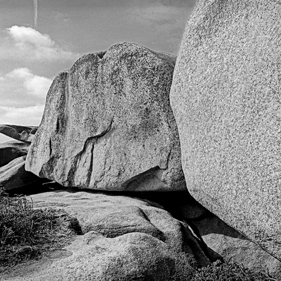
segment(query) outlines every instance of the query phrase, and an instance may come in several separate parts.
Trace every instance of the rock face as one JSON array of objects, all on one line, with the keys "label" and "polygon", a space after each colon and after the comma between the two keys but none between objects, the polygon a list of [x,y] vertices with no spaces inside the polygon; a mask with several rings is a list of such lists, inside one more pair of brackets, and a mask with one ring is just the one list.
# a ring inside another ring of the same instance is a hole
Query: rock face
[{"label": "rock face", "polygon": [[40,181],[41,179],[31,173],[26,171],[25,168],[25,160],[26,156],[23,156],[16,158],[10,162],[6,165],[0,167],[0,186],[3,186],[6,191],[8,191],[24,187],[25,186],[29,185],[37,181]]},{"label": "rock face", "polygon": [[37,130],[37,126],[29,126],[31,127],[14,125],[1,124],[0,127],[0,133],[1,133],[7,136],[26,143],[30,144]]},{"label": "rock face", "polygon": [[281,259],[281,193],[280,182],[281,160],[281,120],[280,116],[281,108],[281,2],[261,0],[249,1],[216,0],[212,1],[200,0],[186,28],[175,70],[171,96],[171,103],[178,126],[182,151],[182,162],[188,189],[192,196],[205,207],[217,215],[227,223],[259,244],[277,258]]},{"label": "rock face", "polygon": [[118,43],[109,48],[107,52],[86,55],[79,59],[68,72],[62,73],[56,77],[48,93],[43,118],[27,157],[26,169],[42,177],[54,180],[65,186],[72,186],[100,190],[185,190],[184,176],[181,168],[179,142],[176,125],[169,102],[169,93],[172,80],[175,58],[171,56],[156,53],[139,45],[131,43]]},{"label": "rock face", "polygon": [[[180,281],[191,280],[195,264],[205,265],[211,263],[189,229],[181,222],[174,218],[170,214],[154,203],[124,196],[112,196],[108,195],[82,192],[71,193],[63,191],[37,194],[31,196],[35,208],[42,207],[62,208],[70,214],[79,220],[84,235],[77,237],[75,241],[64,249],[65,253],[63,257],[59,257],[50,260],[45,258],[30,266],[25,265],[19,270],[15,269],[7,276],[3,276],[3,280],[99,280],[103,281],[110,280],[114,281],[131,280],[163,280]],[[193,258],[197,254],[197,262]]]},{"label": "rock face", "polygon": [[0,143],[0,167],[1,167],[7,164],[11,161],[18,157],[22,156],[27,155],[29,144],[12,141],[10,142]]}]

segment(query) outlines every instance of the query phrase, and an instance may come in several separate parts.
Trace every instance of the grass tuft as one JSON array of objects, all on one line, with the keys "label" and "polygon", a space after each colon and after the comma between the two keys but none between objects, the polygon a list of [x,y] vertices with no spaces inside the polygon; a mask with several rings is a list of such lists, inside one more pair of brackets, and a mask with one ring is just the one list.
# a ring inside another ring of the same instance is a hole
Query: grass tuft
[{"label": "grass tuft", "polygon": [[[57,210],[49,208],[43,209],[34,209],[32,200],[20,195],[9,197],[7,193],[0,186],[0,273],[5,271],[20,263],[34,259],[40,258],[44,252],[59,249],[68,244],[74,235],[81,235],[82,231],[79,223],[77,219],[70,216],[63,210]],[[267,273],[261,272],[254,272],[236,263],[232,262],[223,263],[221,262],[216,262],[208,266],[197,270],[191,281],[279,281]]]},{"label": "grass tuft", "polygon": [[279,281],[274,278],[267,273],[263,272],[254,272],[246,268],[242,265],[238,264],[234,262],[223,263],[218,261],[206,267],[198,269],[196,273],[193,277],[192,281]]},{"label": "grass tuft", "polygon": [[64,245],[75,235],[82,234],[81,228],[77,219],[70,216],[63,210],[47,209],[37,209],[33,208],[33,202],[25,196],[18,195],[14,197],[9,197],[5,192],[3,188],[0,188],[0,272],[19,263],[33,259],[39,258],[46,251],[52,249],[60,248]]}]

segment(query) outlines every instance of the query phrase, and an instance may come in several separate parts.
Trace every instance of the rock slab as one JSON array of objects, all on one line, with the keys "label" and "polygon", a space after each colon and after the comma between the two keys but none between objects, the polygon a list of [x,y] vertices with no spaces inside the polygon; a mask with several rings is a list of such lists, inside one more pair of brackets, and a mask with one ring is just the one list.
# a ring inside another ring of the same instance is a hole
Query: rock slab
[{"label": "rock slab", "polygon": [[228,224],[260,245],[281,261],[281,190],[280,186],[281,156],[281,38],[281,1],[256,0],[252,1],[213,0],[215,1],[199,0],[192,16],[186,27],[176,65],[171,93],[171,103],[179,130],[182,153],[182,163],[189,191],[194,198]]},{"label": "rock slab", "polygon": [[26,155],[27,155],[29,144],[23,143],[22,142],[8,141],[10,142],[0,143],[0,167],[1,167],[7,164],[11,161],[18,157],[20,157]]},{"label": "rock slab", "polygon": [[[35,208],[51,207],[57,209],[63,209],[79,220],[84,235],[77,236],[75,241],[63,249],[64,254],[54,259],[44,259],[35,263],[14,269],[8,274],[3,275],[3,279],[16,281],[31,280],[89,280],[104,281],[108,280],[115,281],[138,280],[142,281],[151,280],[162,280],[181,281],[190,280],[197,264],[206,265],[210,262],[189,230],[184,225],[155,203],[124,196],[115,196],[98,193],[91,193],[81,192],[71,193],[62,191],[37,194],[31,196]],[[201,256],[197,263],[193,254]]]},{"label": "rock slab", "polygon": [[169,101],[169,94],[174,69],[175,57],[154,52],[137,44],[129,43],[119,43],[112,46],[105,52],[86,55],[79,59],[68,72],[59,74],[55,79],[48,93],[43,118],[29,151],[27,158],[26,169],[39,176],[54,180],[64,186],[77,187],[98,190],[132,191],[147,190],[185,190],[184,176],[181,168],[179,140],[177,129]]},{"label": "rock slab", "polygon": [[9,191],[19,189],[27,186],[37,182],[39,183],[42,180],[36,176],[32,173],[26,171],[25,168],[25,162],[26,156],[22,156],[14,159],[7,164],[1,167],[0,168],[0,185],[2,188],[3,186],[6,191]]}]

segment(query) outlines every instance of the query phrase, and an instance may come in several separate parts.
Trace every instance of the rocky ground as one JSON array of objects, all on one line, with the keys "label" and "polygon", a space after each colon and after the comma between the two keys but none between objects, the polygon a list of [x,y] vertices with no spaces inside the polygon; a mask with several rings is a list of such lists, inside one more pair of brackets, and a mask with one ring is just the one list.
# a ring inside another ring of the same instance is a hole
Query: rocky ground
[{"label": "rocky ground", "polygon": [[0,132],[17,140],[0,145],[0,186],[11,195],[18,193],[28,194],[35,208],[51,208],[64,211],[77,219],[82,231],[64,246],[44,254],[42,258],[15,267],[0,275],[0,279],[20,281],[31,280],[98,280],[102,281],[141,280],[191,280],[196,272],[214,262],[234,261],[254,271],[266,271],[281,281],[280,230],[280,129],[280,87],[281,39],[280,20],[281,6],[277,1],[199,0],[186,29],[178,58],[153,51],[134,43],[117,43],[104,52],[85,55],[74,63],[71,69],[58,75],[49,90],[40,127],[0,124]]}]

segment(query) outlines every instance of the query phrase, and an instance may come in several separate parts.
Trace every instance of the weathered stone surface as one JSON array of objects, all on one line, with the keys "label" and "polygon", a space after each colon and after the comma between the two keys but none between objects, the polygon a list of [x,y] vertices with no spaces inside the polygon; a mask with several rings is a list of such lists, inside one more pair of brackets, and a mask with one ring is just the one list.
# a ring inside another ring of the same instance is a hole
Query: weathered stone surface
[{"label": "weathered stone surface", "polygon": [[281,160],[281,137],[280,133],[281,91],[281,2],[264,0],[248,1],[216,0],[212,1],[200,0],[186,28],[176,65],[171,93],[171,103],[177,123],[180,137],[182,153],[182,162],[189,192],[195,199],[230,225],[258,243],[277,258],[281,259],[281,193],[280,182]]},{"label": "weathered stone surface", "polygon": [[0,186],[3,186],[5,190],[9,191],[10,190],[21,188],[25,186],[40,180],[38,177],[31,173],[26,171],[25,168],[25,160],[26,156],[23,156],[16,158],[10,162],[6,165],[1,167],[0,170]]},{"label": "weathered stone surface", "polygon": [[0,143],[0,167],[1,167],[7,164],[11,161],[18,157],[26,155],[28,151],[29,145],[29,144],[24,143],[20,142],[10,141],[8,142]]},{"label": "weathered stone surface", "polygon": [[38,127],[36,126],[32,126],[26,127],[28,126],[23,126],[4,124],[0,124],[0,133],[1,133],[7,136],[26,143],[31,143],[35,133],[36,133]]},{"label": "weathered stone surface", "polygon": [[175,58],[171,56],[156,53],[144,47],[131,43],[118,43],[109,48],[107,52],[86,55],[79,59],[67,73],[62,73],[56,77],[48,93],[43,119],[30,148],[27,158],[26,169],[40,176],[51,179],[65,186],[72,186],[100,190],[185,190],[185,185],[183,173],[181,168],[179,142],[176,125],[169,102],[169,93],[172,80]]},{"label": "weathered stone surface", "polygon": [[45,258],[30,266],[26,265],[19,269],[15,269],[7,276],[3,276],[8,280],[117,280],[190,280],[193,273],[196,262],[193,255],[197,255],[197,262],[202,265],[209,263],[209,259],[205,255],[198,242],[186,225],[175,219],[166,211],[150,202],[124,196],[113,196],[101,194],[81,192],[73,193],[63,191],[43,193],[31,196],[35,207],[51,207],[65,210],[79,220],[84,236],[77,236],[75,241],[64,249],[64,255],[52,260]]},{"label": "weathered stone surface", "polygon": [[165,244],[159,240],[153,237],[143,233],[131,233],[114,238],[106,238],[92,231],[83,236],[78,238],[69,246],[65,248],[66,252],[60,258],[46,260],[42,263],[32,264],[30,267],[26,266],[21,270],[17,270],[9,274],[5,274],[4,280],[23,281],[27,280],[34,281],[44,280],[63,281],[81,281],[85,280],[106,281],[118,281],[137,280],[144,281],[148,280],[155,281],[162,280],[181,281],[190,280],[194,270],[188,263],[187,258],[171,252]]},{"label": "weathered stone surface", "polygon": [[256,244],[249,240],[231,227],[226,224],[216,216],[211,213],[202,220],[193,221],[193,223],[197,228],[201,236],[209,248],[221,256],[226,261],[231,261],[236,262],[256,272],[268,272],[278,280],[281,280],[281,262],[266,252]]}]

